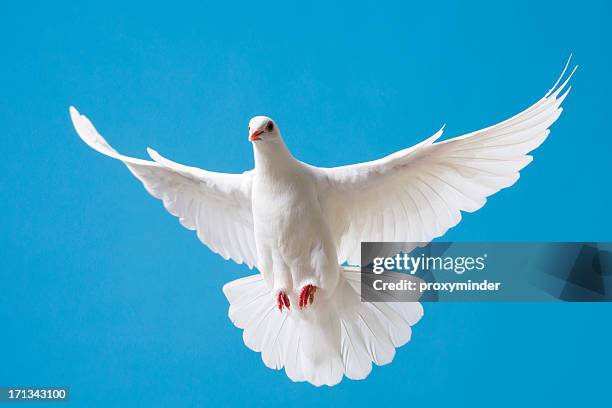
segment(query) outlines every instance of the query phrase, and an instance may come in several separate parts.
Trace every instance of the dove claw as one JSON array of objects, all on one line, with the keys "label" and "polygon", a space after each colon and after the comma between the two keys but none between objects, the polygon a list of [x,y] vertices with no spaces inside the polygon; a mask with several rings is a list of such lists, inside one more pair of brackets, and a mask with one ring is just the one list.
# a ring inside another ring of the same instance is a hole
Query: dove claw
[{"label": "dove claw", "polygon": [[313,303],[314,299],[314,295],[317,289],[317,287],[311,284],[310,284],[303,286],[300,292],[299,299],[299,308],[302,309]]},{"label": "dove claw", "polygon": [[285,292],[281,291],[279,291],[277,295],[277,305],[278,309],[282,312],[284,306],[288,311],[290,308],[290,301],[288,296]]}]

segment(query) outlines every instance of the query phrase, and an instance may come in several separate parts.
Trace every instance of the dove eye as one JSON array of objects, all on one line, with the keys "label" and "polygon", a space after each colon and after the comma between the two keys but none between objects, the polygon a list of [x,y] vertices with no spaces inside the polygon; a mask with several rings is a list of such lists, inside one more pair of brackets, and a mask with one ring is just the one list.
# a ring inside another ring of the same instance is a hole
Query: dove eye
[{"label": "dove eye", "polygon": [[269,132],[273,130],[274,128],[274,124],[272,122],[268,122],[268,124],[266,126],[266,130]]}]

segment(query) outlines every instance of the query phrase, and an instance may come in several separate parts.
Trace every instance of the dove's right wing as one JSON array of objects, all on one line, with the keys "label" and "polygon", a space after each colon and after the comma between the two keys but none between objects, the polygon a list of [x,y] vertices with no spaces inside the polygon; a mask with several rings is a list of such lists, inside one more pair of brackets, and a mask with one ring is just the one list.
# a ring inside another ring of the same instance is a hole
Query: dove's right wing
[{"label": "dove's right wing", "polygon": [[162,157],[154,151],[148,150],[154,161],[148,161],[124,156],[115,151],[97,131],[89,120],[71,106],[70,115],[77,132],[83,141],[99,152],[123,162],[134,175],[139,179],[150,194],[163,201],[165,208],[172,214],[178,217],[182,225],[191,230],[196,230],[198,238],[213,251],[226,259],[230,258],[238,263],[245,263],[251,268],[257,265],[257,260],[253,228],[251,200],[252,173],[230,174],[211,172],[173,162]]}]

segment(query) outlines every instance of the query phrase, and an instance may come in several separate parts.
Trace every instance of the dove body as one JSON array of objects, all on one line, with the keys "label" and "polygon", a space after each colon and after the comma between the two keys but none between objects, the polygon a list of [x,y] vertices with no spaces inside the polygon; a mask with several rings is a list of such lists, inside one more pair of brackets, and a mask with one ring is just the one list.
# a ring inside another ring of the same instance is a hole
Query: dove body
[{"label": "dove body", "polygon": [[328,296],[333,293],[339,279],[339,270],[335,245],[319,200],[315,174],[309,167],[292,156],[283,141],[278,128],[271,119],[264,117],[255,117],[250,123],[251,134],[256,133],[260,138],[252,140],[255,163],[252,191],[252,197],[254,221],[254,233],[260,270],[274,293],[286,293],[292,304],[299,305],[299,291],[308,285],[312,285],[320,290],[320,296]]}]

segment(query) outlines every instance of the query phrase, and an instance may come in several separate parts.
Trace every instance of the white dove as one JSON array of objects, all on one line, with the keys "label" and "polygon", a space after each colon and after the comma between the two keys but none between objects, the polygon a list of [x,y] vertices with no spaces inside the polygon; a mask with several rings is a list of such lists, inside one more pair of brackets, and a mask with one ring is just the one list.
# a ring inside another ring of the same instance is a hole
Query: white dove
[{"label": "white dove", "polygon": [[230,282],[222,288],[230,303],[229,318],[239,328],[244,329],[243,338],[248,348],[261,353],[266,367],[285,370],[291,381],[307,381],[317,386],[338,384],[344,375],[351,379],[364,379],[371,372],[372,362],[378,365],[391,363],[396,349],[410,340],[411,328],[424,314],[419,302],[376,303],[360,302],[360,270],[340,265],[360,264],[360,242],[428,242],[442,235],[461,220],[461,211],[474,212],[484,205],[488,196],[515,183],[519,177],[519,171],[533,159],[527,154],[543,142],[562,110],[560,106],[570,89],[562,93],[573,73],[558,87],[568,67],[569,61],[559,79],[545,96],[523,112],[494,126],[435,144],[443,129],[421,143],[378,160],[333,168],[320,168],[301,162],[292,156],[282,138],[278,125],[268,117],[256,116],[249,123],[249,139],[253,146],[255,169],[239,174],[224,174],[178,164],[148,149],[153,162],[121,155],[110,146],[87,118],[71,106],[70,114],[78,135],[93,149],[123,162],[150,194],[163,201],[165,208],[212,250],[225,258],[257,268],[261,273]]}]

